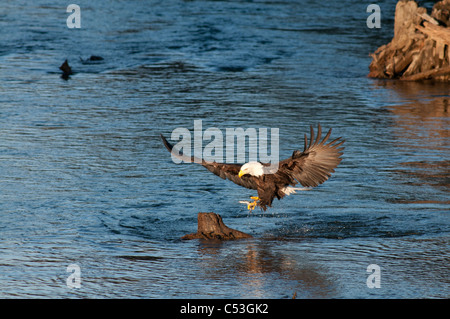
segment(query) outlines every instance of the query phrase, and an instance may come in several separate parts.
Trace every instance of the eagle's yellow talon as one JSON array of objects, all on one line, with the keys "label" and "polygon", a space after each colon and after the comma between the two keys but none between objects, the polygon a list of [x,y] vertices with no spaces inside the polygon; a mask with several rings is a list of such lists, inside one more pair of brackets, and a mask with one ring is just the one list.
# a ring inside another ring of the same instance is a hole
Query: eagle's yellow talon
[{"label": "eagle's yellow talon", "polygon": [[247,209],[251,211],[254,210],[257,205],[257,200],[259,200],[259,197],[249,197],[255,201],[251,203],[250,202],[247,206]]}]

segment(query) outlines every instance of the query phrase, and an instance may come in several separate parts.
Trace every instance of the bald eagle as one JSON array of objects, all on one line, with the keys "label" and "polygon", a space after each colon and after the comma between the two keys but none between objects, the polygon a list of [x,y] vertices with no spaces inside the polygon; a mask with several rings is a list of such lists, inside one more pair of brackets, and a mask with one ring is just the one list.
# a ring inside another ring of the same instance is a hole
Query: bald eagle
[{"label": "bald eagle", "polygon": [[228,179],[238,185],[251,189],[257,190],[258,197],[251,197],[254,201],[248,204],[248,209],[253,210],[257,205],[264,211],[271,206],[274,198],[281,199],[285,196],[291,194],[300,189],[294,187],[299,183],[304,187],[315,187],[327,180],[341,161],[341,157],[345,148],[341,146],[345,141],[340,137],[326,144],[331,134],[331,128],[321,142],[322,129],[319,123],[317,137],[315,138],[313,127],[310,127],[311,133],[310,140],[308,145],[307,135],[304,136],[305,142],[303,151],[295,150],[292,156],[278,163],[278,168],[274,174],[269,168],[270,164],[253,161],[243,165],[239,164],[230,164],[213,162],[209,162],[186,156],[174,150],[172,145],[167,141],[165,137],[161,134],[162,141],[167,149],[175,156],[186,162],[194,162],[199,163],[214,174],[224,179]]}]

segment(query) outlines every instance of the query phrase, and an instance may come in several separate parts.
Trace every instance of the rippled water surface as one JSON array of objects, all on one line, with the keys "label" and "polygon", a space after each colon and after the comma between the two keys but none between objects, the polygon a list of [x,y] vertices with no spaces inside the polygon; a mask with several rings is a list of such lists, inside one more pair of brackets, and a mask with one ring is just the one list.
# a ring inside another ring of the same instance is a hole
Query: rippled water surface
[{"label": "rippled water surface", "polygon": [[[382,29],[366,28],[366,5],[346,0],[326,5],[317,1],[80,1],[82,29],[68,29],[66,7],[54,1],[32,1],[8,1],[0,3],[0,248],[0,298],[291,298],[295,292],[299,298],[450,298],[449,267],[450,90],[447,84],[405,83],[368,79],[369,53],[392,39],[394,3],[381,1]],[[344,159],[330,180],[317,188],[275,202],[273,207],[264,213],[257,210],[250,214],[240,202],[255,193],[216,177],[198,165],[175,165],[160,141],[159,133],[169,136],[177,126],[193,130],[194,120],[202,120],[203,128],[280,128],[280,157],[290,156],[294,148],[303,148],[303,134],[319,122],[326,129],[333,127],[333,136],[346,138]],[[198,212],[218,212],[229,226],[253,235],[254,239],[219,243],[179,240],[185,234],[195,232]],[[69,264],[77,264],[81,270],[81,288],[69,289],[66,284]],[[369,264],[380,266],[381,288],[367,288]],[[75,73],[63,81],[59,67],[66,58]],[[85,61],[93,54],[104,58],[99,61]]]}]

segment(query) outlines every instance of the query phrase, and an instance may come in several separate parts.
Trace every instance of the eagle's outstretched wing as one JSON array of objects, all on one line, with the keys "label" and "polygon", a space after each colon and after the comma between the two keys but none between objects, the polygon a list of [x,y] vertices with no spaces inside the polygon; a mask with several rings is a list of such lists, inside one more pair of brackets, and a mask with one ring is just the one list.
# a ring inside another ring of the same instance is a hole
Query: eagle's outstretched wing
[{"label": "eagle's outstretched wing", "polygon": [[290,185],[294,186],[298,183],[305,187],[314,187],[326,181],[331,175],[341,161],[341,157],[345,148],[341,146],[345,141],[340,137],[326,144],[330,136],[332,130],[330,129],[322,141],[320,141],[322,132],[320,123],[316,140],[313,128],[311,125],[311,135],[309,144],[305,133],[305,142],[304,149],[301,153],[299,150],[294,151],[291,157],[280,162],[277,173],[280,177],[289,178]]},{"label": "eagle's outstretched wing", "polygon": [[190,163],[195,162],[200,164],[216,175],[223,179],[227,179],[233,182],[238,185],[251,189],[258,189],[255,181],[255,177],[249,175],[245,175],[241,177],[238,176],[242,164],[229,164],[212,162],[208,162],[202,159],[199,159],[193,156],[187,156],[181,153],[177,150],[173,150],[173,145],[168,142],[165,137],[161,134],[161,138],[165,146],[169,151],[174,156],[180,159],[185,162]]}]

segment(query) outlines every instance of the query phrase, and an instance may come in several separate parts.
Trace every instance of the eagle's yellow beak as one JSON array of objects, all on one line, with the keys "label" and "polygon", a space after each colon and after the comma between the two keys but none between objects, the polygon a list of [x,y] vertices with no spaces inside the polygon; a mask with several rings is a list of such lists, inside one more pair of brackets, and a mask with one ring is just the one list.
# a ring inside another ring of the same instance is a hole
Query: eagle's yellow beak
[{"label": "eagle's yellow beak", "polygon": [[244,175],[247,173],[242,170],[241,169],[238,175],[240,179],[243,175]]}]

